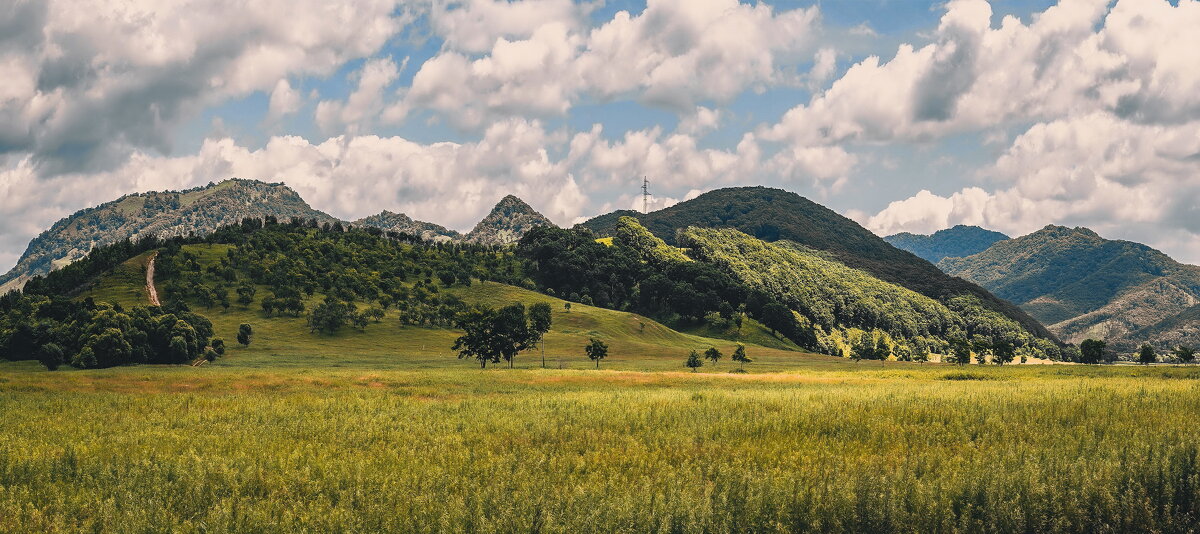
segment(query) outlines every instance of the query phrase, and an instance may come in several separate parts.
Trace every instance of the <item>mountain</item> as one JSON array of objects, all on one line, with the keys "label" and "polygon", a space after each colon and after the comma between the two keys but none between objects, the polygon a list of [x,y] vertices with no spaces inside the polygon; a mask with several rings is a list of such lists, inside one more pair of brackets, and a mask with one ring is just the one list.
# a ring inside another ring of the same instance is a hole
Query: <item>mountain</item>
[{"label": "mountain", "polygon": [[457,232],[436,224],[415,220],[402,213],[394,213],[386,210],[378,214],[362,218],[353,222],[353,226],[373,227],[388,231],[400,232],[418,236],[425,240],[434,241],[444,241],[460,239],[461,235]]},{"label": "mountain", "polygon": [[834,260],[881,279],[943,302],[957,295],[974,295],[986,308],[1000,312],[1039,337],[1053,337],[1045,327],[1015,305],[1000,299],[974,283],[947,275],[932,264],[906,251],[898,249],[851,220],[792,192],[767,187],[739,187],[715,190],[667,208],[647,214],[626,210],[599,216],[579,225],[601,236],[611,235],[620,216],[631,216],[656,235],[670,244],[675,244],[676,232],[687,227],[732,228],[766,241],[788,240],[830,254]]},{"label": "mountain", "polygon": [[923,235],[904,232],[884,237],[885,241],[896,247],[910,252],[934,264],[947,257],[963,257],[981,252],[997,242],[1008,239],[1008,235],[974,226],[958,225],[951,228],[937,231],[930,235]]},{"label": "mountain", "polygon": [[549,220],[520,199],[512,195],[508,195],[501,199],[486,217],[482,220],[463,238],[464,242],[488,245],[502,245],[514,243],[522,238],[528,231],[537,226],[557,226]]},{"label": "mountain", "polygon": [[[1035,317],[1050,325],[1050,329],[1067,341],[1078,342],[1089,337],[1107,340],[1121,350],[1128,350],[1143,341],[1157,342],[1179,338],[1176,331],[1194,323],[1183,319],[1171,321],[1200,302],[1200,267],[1181,264],[1160,251],[1139,243],[1105,239],[1086,228],[1069,228],[1051,225],[1026,236],[998,242],[984,251],[967,257],[943,259],[938,265],[948,273],[968,279],[1019,305]],[[1189,343],[1200,343],[1200,336],[1191,335]]]},{"label": "mountain", "polygon": [[679,239],[695,259],[719,265],[755,291],[760,291],[778,300],[819,328],[816,345],[822,352],[849,356],[853,345],[864,337],[857,329],[873,335],[882,333],[896,343],[897,357],[932,351],[944,353],[952,339],[968,334],[987,332],[996,343],[1003,342],[1036,355],[1058,354],[1050,341],[1037,339],[1014,321],[994,311],[982,309],[976,297],[968,295],[955,296],[942,302],[895,284],[885,282],[861,270],[853,269],[826,257],[823,253],[786,240],[770,243],[753,238],[737,230],[689,227],[679,233]]},{"label": "mountain", "polygon": [[282,184],[230,178],[219,183],[182,191],[152,192],[128,195],[92,208],[83,209],[61,220],[32,240],[14,268],[0,278],[0,294],[20,287],[31,277],[44,274],[81,258],[95,247],[148,235],[163,237],[207,233],[221,226],[237,222],[246,217],[274,216],[282,221],[297,217],[335,223],[335,218],[312,208],[293,190]]}]

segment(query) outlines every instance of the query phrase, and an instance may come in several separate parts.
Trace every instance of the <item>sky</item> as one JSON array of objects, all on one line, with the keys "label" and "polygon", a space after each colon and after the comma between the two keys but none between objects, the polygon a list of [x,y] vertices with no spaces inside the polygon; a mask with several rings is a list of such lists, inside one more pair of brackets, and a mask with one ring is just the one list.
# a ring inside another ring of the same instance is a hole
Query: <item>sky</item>
[{"label": "sky", "polygon": [[31,239],[61,217],[129,193],[192,187],[235,177],[287,183],[316,208],[349,221],[387,209],[466,231],[504,195],[515,194],[562,226],[616,209],[641,208],[641,177],[649,178],[654,210],[724,186],[767,185],[797,192],[852,218],[881,236],[901,231],[926,233],[958,224],[973,224],[1019,236],[1050,224],[1091,227],[1104,237],[1144,242],[1188,263],[1200,260],[1200,0],[917,1],[557,0],[368,0],[340,3],[323,0],[8,0],[0,3],[0,269],[13,265]]}]

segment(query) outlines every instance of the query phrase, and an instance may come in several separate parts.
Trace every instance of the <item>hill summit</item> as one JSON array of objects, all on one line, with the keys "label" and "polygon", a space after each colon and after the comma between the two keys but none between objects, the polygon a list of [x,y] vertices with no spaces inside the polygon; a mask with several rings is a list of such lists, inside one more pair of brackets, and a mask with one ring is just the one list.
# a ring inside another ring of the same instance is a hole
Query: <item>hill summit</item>
[{"label": "hill summit", "polygon": [[826,253],[838,262],[940,301],[964,294],[977,296],[984,306],[1011,318],[1040,337],[1053,337],[1045,327],[1017,307],[998,298],[976,284],[947,275],[932,264],[906,251],[898,249],[850,219],[795,193],[779,189],[756,186],[718,189],[664,209],[646,214],[628,211],[620,211],[598,216],[579,225],[603,236],[611,236],[621,215],[634,217],[645,227],[669,244],[675,244],[677,231],[688,227],[711,228],[732,228],[768,242],[786,240]]},{"label": "hill summit", "polygon": [[1090,229],[1050,225],[1028,235],[1000,242],[977,254],[961,258],[947,258],[938,263],[946,272],[975,282],[1010,300],[1050,326],[1051,330],[1067,340],[1077,342],[1089,337],[1107,340],[1121,350],[1131,350],[1136,343],[1146,340],[1171,344],[1200,342],[1200,321],[1179,316],[1200,302],[1200,267],[1181,264],[1160,251],[1140,243],[1105,239]]},{"label": "hill summit", "polygon": [[356,226],[372,227],[387,231],[401,232],[416,236],[428,241],[444,241],[461,239],[461,235],[457,232],[436,224],[415,220],[404,214],[385,210],[377,214],[356,220],[352,224]]},{"label": "hill summit", "polygon": [[934,264],[948,257],[963,257],[981,252],[997,242],[1009,239],[1007,235],[975,226],[957,225],[953,227],[937,231],[930,235],[925,235],[902,232],[884,238],[889,244],[912,253]]},{"label": "hill summit", "polygon": [[122,196],[116,200],[81,210],[60,220],[34,239],[13,268],[0,278],[0,294],[20,287],[31,277],[44,274],[81,258],[95,247],[150,235],[162,237],[209,233],[219,227],[237,222],[246,217],[273,216],[281,220],[293,218],[316,219],[320,222],[335,222],[335,218],[312,208],[292,189],[281,183],[269,183],[235,178],[183,191],[149,192]]},{"label": "hill summit", "polygon": [[502,245],[514,243],[519,240],[530,230],[538,226],[548,226],[555,227],[556,225],[519,198],[510,194],[499,201],[487,216],[478,223],[462,240],[471,243],[489,245]]}]

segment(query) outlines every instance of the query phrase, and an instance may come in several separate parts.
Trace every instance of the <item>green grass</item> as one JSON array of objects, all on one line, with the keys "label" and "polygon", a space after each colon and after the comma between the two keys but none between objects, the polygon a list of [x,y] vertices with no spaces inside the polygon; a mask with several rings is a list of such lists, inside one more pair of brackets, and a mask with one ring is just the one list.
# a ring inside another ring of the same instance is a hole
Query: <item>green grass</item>
[{"label": "green grass", "polygon": [[0,531],[194,531],[245,532],[340,531],[827,531],[1185,531],[1194,527],[1198,493],[1196,441],[1200,433],[1200,370],[1030,366],[973,370],[991,381],[942,381],[949,368],[937,365],[878,366],[817,362],[782,373],[743,375],[720,373],[476,369],[382,370],[332,368],[140,367],[49,373],[24,364],[0,364]]},{"label": "green grass", "polygon": [[127,309],[133,306],[148,304],[148,294],[145,287],[145,268],[153,252],[147,252],[126,261],[98,280],[94,286],[84,293],[81,297],[90,296],[97,301],[112,302],[118,303]]},{"label": "green grass", "polygon": [[[636,315],[575,304],[568,314],[557,299],[490,282],[452,290],[470,301],[493,304],[551,302],[555,327],[547,342],[549,370],[533,352],[520,355],[516,369],[482,369],[449,353],[452,330],[400,327],[394,319],[330,337],[309,334],[302,319],[266,319],[254,308],[206,312],[231,346],[228,355],[207,366],[144,366],[48,372],[31,362],[0,363],[0,532],[717,532],[744,531],[795,532],[1191,532],[1200,519],[1200,367],[1046,365],[968,366],[846,360],[750,345],[749,374],[735,374],[729,361],[691,373],[681,367],[687,351],[713,344],[732,350],[732,343],[677,332]],[[597,372],[583,356],[582,343],[593,334],[610,342],[612,355]],[[252,322],[257,333],[249,348],[237,347],[232,335],[240,322]]]}]

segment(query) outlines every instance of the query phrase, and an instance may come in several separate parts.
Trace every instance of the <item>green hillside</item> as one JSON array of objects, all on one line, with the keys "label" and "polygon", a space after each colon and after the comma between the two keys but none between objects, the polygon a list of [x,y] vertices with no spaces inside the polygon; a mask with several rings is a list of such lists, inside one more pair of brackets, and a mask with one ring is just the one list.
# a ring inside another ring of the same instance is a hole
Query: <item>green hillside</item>
[{"label": "green hillside", "polygon": [[975,226],[957,225],[953,227],[937,231],[930,235],[923,235],[904,232],[884,237],[885,241],[898,248],[912,253],[925,260],[935,264],[947,257],[964,257],[984,251],[996,242],[1010,239],[1007,235]]},{"label": "green hillside", "polygon": [[943,302],[957,295],[973,295],[987,308],[997,311],[1020,323],[1022,327],[1042,337],[1054,338],[1043,325],[1016,306],[995,296],[974,283],[947,275],[932,264],[906,251],[898,249],[851,220],[794,193],[766,187],[740,187],[715,190],[667,208],[647,214],[629,211],[621,211],[599,216],[579,225],[601,236],[611,235],[621,215],[633,217],[657,236],[673,244],[677,231],[689,227],[712,228],[733,228],[764,241],[789,240],[817,250],[827,251],[840,263],[865,271],[882,280],[899,285]]},{"label": "green hillside", "polygon": [[913,291],[878,279],[863,271],[853,269],[786,241],[771,243],[756,239],[736,230],[688,228],[677,237],[696,257],[721,266],[751,287],[773,296],[820,328],[822,349],[831,353],[847,353],[860,335],[852,332],[862,331],[886,334],[889,352],[912,357],[915,353],[944,352],[953,339],[979,339],[991,344],[1006,343],[1036,357],[1046,357],[1047,350],[1058,356],[1053,344],[1038,340],[1013,321],[997,313],[984,310],[969,296],[954,297],[946,305]]},{"label": "green hillside", "polygon": [[1086,228],[1067,228],[1052,225],[1025,236],[997,243],[983,252],[963,258],[946,258],[938,265],[949,273],[978,283],[1001,297],[1013,301],[1047,324],[1062,338],[1076,343],[1090,337],[1106,340],[1125,350],[1144,341],[1155,343],[1180,342],[1199,343],[1200,337],[1181,333],[1175,335],[1161,328],[1143,331],[1157,333],[1147,338],[1134,333],[1164,322],[1200,301],[1200,268],[1179,263],[1159,251],[1139,243],[1105,239]]},{"label": "green hillside", "polygon": [[[374,368],[438,368],[450,366],[473,368],[475,363],[458,360],[449,348],[460,332],[449,328],[402,325],[396,308],[388,311],[385,317],[361,330],[347,328],[332,335],[311,333],[305,317],[267,316],[261,309],[262,300],[269,292],[269,286],[259,286],[255,300],[246,306],[235,304],[225,311],[219,306],[206,307],[189,298],[191,308],[212,321],[215,336],[224,338],[231,347],[227,355],[211,365],[261,367],[288,366],[364,366]],[[582,349],[591,336],[609,343],[611,355],[601,365],[606,368],[641,370],[681,369],[688,352],[716,346],[728,355],[734,349],[734,342],[678,332],[644,316],[574,303],[569,311],[564,307],[566,301],[504,284],[492,282],[476,282],[470,286],[444,287],[443,292],[459,297],[467,303],[498,307],[518,301],[528,306],[542,301],[551,304],[554,325],[545,342],[548,368],[592,368]],[[747,343],[756,360],[750,370],[776,370],[790,367],[807,358],[822,358],[786,349],[790,344],[771,335],[751,320],[746,322],[742,342]],[[81,294],[79,298],[111,299],[126,308],[145,304],[144,293],[125,265],[100,279],[97,288]],[[233,248],[229,245],[200,244],[183,246],[181,251],[195,256],[202,270],[217,264]],[[255,334],[248,348],[234,345],[233,338],[241,323],[253,324]],[[541,367],[541,352],[529,351],[518,356],[517,367]],[[308,310],[323,301],[320,293],[303,299]],[[130,261],[130,266],[144,259],[145,255]],[[755,341],[775,348],[759,347]],[[157,281],[160,286],[170,279]]]}]

